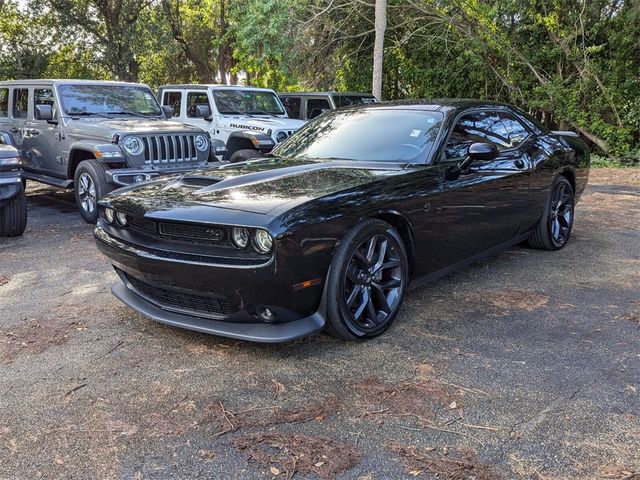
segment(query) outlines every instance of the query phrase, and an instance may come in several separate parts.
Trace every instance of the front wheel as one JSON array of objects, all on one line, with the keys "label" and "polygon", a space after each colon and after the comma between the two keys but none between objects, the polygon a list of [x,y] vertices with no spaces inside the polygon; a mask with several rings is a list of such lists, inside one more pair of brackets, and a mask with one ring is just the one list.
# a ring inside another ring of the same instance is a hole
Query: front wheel
[{"label": "front wheel", "polygon": [[6,204],[0,206],[0,237],[13,237],[22,235],[26,227],[27,219],[27,209],[24,191],[21,189],[19,193],[6,201]]},{"label": "front wheel", "polygon": [[529,245],[534,248],[544,250],[557,250],[565,246],[569,239],[572,228],[574,216],[574,193],[570,182],[563,176],[559,176],[554,181],[550,190],[549,196],[545,203],[543,214],[528,241]]},{"label": "front wheel", "polygon": [[407,288],[408,280],[408,262],[405,246],[398,232],[387,223],[376,219],[362,221],[348,232],[338,246],[332,262],[327,283],[327,302],[326,306],[327,320],[326,331],[339,338],[350,340],[371,338],[384,332],[391,324],[398,313]]},{"label": "front wheel", "polygon": [[79,210],[84,220],[89,223],[96,223],[99,215],[97,202],[108,193],[112,189],[105,179],[105,167],[95,160],[85,160],[80,163],[75,172],[74,181],[75,199]]},{"label": "front wheel", "polygon": [[231,155],[229,159],[230,163],[234,163],[241,162],[255,158],[259,158],[263,156],[261,152],[257,150],[251,149],[241,149],[236,151]]}]

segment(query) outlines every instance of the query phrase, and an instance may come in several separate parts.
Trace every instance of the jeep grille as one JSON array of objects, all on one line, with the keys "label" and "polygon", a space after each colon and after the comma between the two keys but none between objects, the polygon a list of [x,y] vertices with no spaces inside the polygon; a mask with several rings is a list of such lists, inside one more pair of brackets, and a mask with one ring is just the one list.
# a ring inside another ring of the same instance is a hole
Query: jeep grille
[{"label": "jeep grille", "polygon": [[194,141],[194,135],[163,135],[140,137],[144,144],[144,160],[145,164],[161,164],[197,161],[197,152]]}]

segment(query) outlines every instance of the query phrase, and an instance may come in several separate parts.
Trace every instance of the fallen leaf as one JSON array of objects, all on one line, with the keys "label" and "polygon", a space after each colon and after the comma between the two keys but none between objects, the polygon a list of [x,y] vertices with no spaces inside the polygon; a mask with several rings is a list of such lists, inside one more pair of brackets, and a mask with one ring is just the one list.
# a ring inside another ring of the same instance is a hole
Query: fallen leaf
[{"label": "fallen leaf", "polygon": [[276,391],[275,393],[276,397],[278,397],[282,395],[285,391],[286,390],[285,385],[279,382],[274,379],[273,379],[271,380],[275,387]]},{"label": "fallen leaf", "polygon": [[272,466],[270,469],[271,474],[275,476],[279,475],[281,473],[279,469],[275,467]]},{"label": "fallen leaf", "polygon": [[458,402],[454,401],[449,404],[449,408],[452,409],[452,410],[457,408],[457,403]]}]

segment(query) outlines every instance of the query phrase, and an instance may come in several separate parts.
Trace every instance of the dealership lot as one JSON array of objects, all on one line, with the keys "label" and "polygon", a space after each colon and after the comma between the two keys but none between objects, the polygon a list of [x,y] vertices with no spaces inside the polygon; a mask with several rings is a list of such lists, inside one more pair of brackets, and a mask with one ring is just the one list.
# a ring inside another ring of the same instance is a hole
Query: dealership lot
[{"label": "dealership lot", "polygon": [[346,343],[321,335],[286,345],[255,345],[160,326],[122,306],[108,291],[117,276],[93,244],[91,229],[76,211],[71,193],[30,183],[27,191],[30,218],[24,238],[0,240],[0,400],[4,410],[0,422],[0,478],[239,478],[300,477],[386,479],[436,475],[448,478],[628,478],[640,470],[640,292],[640,170],[592,170],[591,182],[577,210],[573,238],[564,250],[551,253],[517,247],[409,294],[394,326],[385,335],[365,343]]}]

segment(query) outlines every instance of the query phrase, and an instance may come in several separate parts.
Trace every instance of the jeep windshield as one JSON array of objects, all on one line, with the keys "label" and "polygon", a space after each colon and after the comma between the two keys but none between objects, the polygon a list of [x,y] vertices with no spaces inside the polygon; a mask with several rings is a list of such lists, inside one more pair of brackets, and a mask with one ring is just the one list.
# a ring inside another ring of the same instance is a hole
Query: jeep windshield
[{"label": "jeep windshield", "polygon": [[63,112],[69,116],[97,116],[104,117],[109,115],[142,117],[161,116],[161,110],[151,90],[142,86],[97,84],[93,85],[62,85],[58,87],[58,91]]},{"label": "jeep windshield", "polygon": [[339,110],[328,112],[308,123],[295,134],[276,147],[271,153],[273,156],[306,158],[311,159],[330,159],[406,163],[425,163],[429,156],[443,120],[442,113],[433,111],[378,108]]},{"label": "jeep windshield", "polygon": [[285,111],[279,99],[273,92],[265,91],[248,90],[216,89],[212,93],[216,106],[220,114],[274,115],[284,115]]},{"label": "jeep windshield", "polygon": [[377,99],[373,95],[359,94],[332,94],[333,99],[337,108],[353,105],[377,103]]}]

